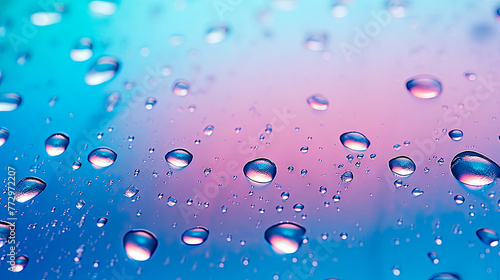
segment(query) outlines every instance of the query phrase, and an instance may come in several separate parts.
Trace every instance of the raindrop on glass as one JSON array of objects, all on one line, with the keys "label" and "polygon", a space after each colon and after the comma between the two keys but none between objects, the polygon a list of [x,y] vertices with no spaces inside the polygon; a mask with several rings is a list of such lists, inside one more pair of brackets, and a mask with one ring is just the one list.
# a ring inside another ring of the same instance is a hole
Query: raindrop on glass
[{"label": "raindrop on glass", "polygon": [[39,195],[46,187],[46,183],[42,179],[35,177],[27,177],[20,180],[17,184],[15,188],[15,200],[18,202],[23,203],[28,201]]},{"label": "raindrop on glass", "polygon": [[112,79],[117,73],[120,67],[120,64],[117,59],[109,56],[105,56],[98,59],[91,67],[88,71],[85,77],[85,82],[89,85],[98,85],[108,81]]},{"label": "raindrop on glass", "polygon": [[69,143],[69,138],[66,134],[62,133],[55,133],[46,139],[45,144],[46,151],[49,156],[57,156],[62,154],[66,149]]},{"label": "raindrop on glass", "polygon": [[406,156],[399,156],[394,158],[389,161],[389,167],[392,172],[396,175],[403,177],[405,177],[409,176],[415,172],[416,166],[412,159]]},{"label": "raindrop on glass", "polygon": [[243,172],[247,179],[248,179],[252,182],[263,184],[267,184],[271,182],[276,176],[277,170],[275,163],[266,158],[257,158],[246,163],[243,168]]},{"label": "raindrop on glass", "polygon": [[128,257],[134,260],[141,261],[146,261],[152,256],[156,249],[158,244],[158,241],[156,237],[152,232],[145,230],[131,230],[124,235],[123,240],[123,245],[125,249],[126,253]]},{"label": "raindrop on glass", "polygon": [[95,149],[89,153],[88,157],[88,161],[95,167],[99,168],[108,167],[110,166],[116,161],[117,155],[114,151],[108,148],[104,147],[102,147]]},{"label": "raindrop on glass", "polygon": [[203,244],[207,239],[209,235],[209,233],[208,229],[204,227],[198,226],[199,227],[192,228],[187,230],[182,234],[181,239],[184,244],[194,246]]},{"label": "raindrop on glass", "polygon": [[300,247],[303,241],[306,232],[305,228],[299,225],[292,222],[281,222],[283,223],[276,224],[270,227],[266,230],[264,235],[265,239],[272,247],[275,252],[279,254],[291,254],[296,252]]},{"label": "raindrop on glass", "polygon": [[420,76],[422,77],[414,77],[407,81],[406,86],[407,90],[413,95],[418,98],[423,99],[431,99],[437,97],[442,92],[442,87],[441,83],[436,78],[432,77]]},{"label": "raindrop on glass", "polygon": [[168,152],[165,156],[165,159],[170,167],[174,169],[179,170],[183,169],[188,166],[191,162],[193,158],[193,155],[187,150],[182,148],[178,148]]},{"label": "raindrop on glass", "polygon": [[353,131],[344,133],[340,136],[340,140],[343,146],[353,151],[362,152],[367,150],[370,145],[370,141],[368,140],[366,136],[359,132],[358,132]]}]

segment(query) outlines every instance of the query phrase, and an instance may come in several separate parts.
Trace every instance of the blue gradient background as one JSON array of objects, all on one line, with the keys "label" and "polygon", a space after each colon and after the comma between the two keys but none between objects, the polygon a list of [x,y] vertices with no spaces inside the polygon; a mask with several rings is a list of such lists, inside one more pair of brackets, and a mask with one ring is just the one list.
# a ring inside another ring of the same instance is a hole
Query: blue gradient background
[{"label": "blue gradient background", "polygon": [[[38,176],[48,183],[45,191],[27,204],[18,204],[17,253],[27,255],[31,261],[22,273],[11,273],[4,258],[8,247],[0,248],[0,279],[274,279],[427,279],[436,272],[456,272],[464,279],[500,279],[499,248],[487,248],[475,235],[476,230],[485,226],[499,232],[498,183],[483,191],[470,191],[452,177],[448,166],[454,155],[463,150],[475,150],[499,162],[499,25],[494,13],[500,4],[493,1],[408,1],[405,17],[393,18],[358,53],[347,59],[340,46],[353,43],[358,29],[376,21],[373,14],[386,11],[387,1],[346,1],[348,13],[343,19],[332,16],[332,1],[298,1],[291,11],[283,10],[277,1],[121,1],[115,14],[103,17],[90,12],[87,1],[67,0],[61,22],[50,26],[34,26],[28,21],[31,14],[54,2],[0,0],[0,44],[0,92],[19,92],[24,103],[14,112],[0,112],[0,125],[9,129],[10,137],[0,149],[1,176],[6,183],[7,165],[17,166],[17,181],[27,176]],[[276,255],[264,239],[264,229],[283,220],[294,221],[306,227],[309,240],[293,255]],[[131,229],[148,229],[158,236],[159,247],[151,259],[143,263],[128,259],[122,245],[122,236]],[[276,163],[279,172],[270,186],[252,189],[242,172],[243,164],[257,157],[267,157]],[[122,67],[114,80],[98,86],[85,85],[84,77],[90,66],[103,54],[119,58]],[[406,79],[421,74],[432,74],[443,82],[443,93],[435,99],[419,100],[405,90]],[[358,169],[346,160],[349,153],[339,142],[340,134],[353,130],[362,132],[372,141]],[[396,191],[387,161],[397,155],[409,155],[417,164],[417,172],[402,181],[410,186]],[[188,167],[168,177],[164,154],[177,146],[190,150],[195,157]],[[116,163],[108,168],[95,170],[86,159],[89,152],[100,146],[108,146],[119,154]],[[49,158],[44,149],[45,138],[61,130],[71,137],[65,154]],[[203,225],[211,231],[206,243],[197,247],[186,246],[179,240],[184,229]],[[69,52],[82,37],[92,38],[94,56],[86,62],[72,62]],[[204,40],[207,30],[222,23],[230,30],[223,43],[209,44]],[[328,38],[325,51],[315,52],[304,48],[307,36],[324,32]],[[313,93],[320,93],[331,102],[328,111],[313,111],[305,101]],[[177,79],[186,79],[192,87],[186,97],[175,96],[170,90]],[[118,92],[122,99],[112,112],[105,111],[105,100],[110,92]],[[141,198],[134,203],[122,195],[129,184],[136,184]],[[441,130],[462,129],[465,138],[455,143]],[[354,181],[344,185],[339,178],[345,169],[354,172]],[[7,218],[7,193],[2,191],[0,219]],[[433,250],[440,255],[440,263],[434,266],[425,255]],[[150,112],[143,107],[148,96],[159,100]],[[86,249],[79,264],[75,264],[76,249],[84,243]],[[24,66],[15,62],[25,51],[32,55]],[[104,216],[110,218],[106,227],[96,228],[97,219]],[[455,194],[465,195],[465,203],[457,206],[452,199]],[[174,208],[166,205],[166,198],[173,195],[179,202]],[[299,215],[291,209],[299,201],[306,207]],[[410,193],[417,186],[426,193],[415,199]],[[478,79],[471,82],[464,77],[465,72],[476,72]],[[210,138],[202,132],[207,125],[216,126]],[[291,193],[289,201],[282,202],[279,194],[285,190]],[[222,13],[215,8],[221,3],[234,6]],[[80,156],[83,166],[74,172],[71,166]],[[172,45],[171,37],[182,36],[182,45]],[[173,74],[164,77],[160,70],[167,65]],[[331,197],[339,190],[342,201],[334,203]],[[74,207],[79,198],[86,201],[84,209]],[[261,13],[268,13],[268,23],[257,20]],[[12,44],[12,35],[24,38],[20,44]],[[273,124],[273,133],[265,135],[266,124]],[[144,46],[151,52],[146,58],[139,54]],[[321,185],[329,189],[324,197],[318,190]],[[202,174],[205,167],[213,168],[209,177]],[[439,247],[433,240],[439,235],[444,242]],[[124,83],[133,81],[135,88],[125,89]],[[339,238],[341,231],[349,234],[347,241]],[[77,225],[83,215],[87,218],[82,228]],[[52,108],[48,103],[54,95],[58,99]],[[40,170],[29,172],[33,164],[40,164]],[[308,154],[300,153],[301,146],[309,146]],[[284,212],[276,213],[275,206],[284,205]],[[400,276],[393,275],[393,266],[400,268]],[[308,169],[307,176],[300,176],[300,169]],[[441,166],[436,162],[442,156],[446,163]],[[187,206],[185,200],[194,199],[194,205]],[[460,224],[461,235],[452,232]],[[129,135],[136,137],[132,144],[127,141]],[[291,174],[286,170],[291,164],[295,169]],[[134,177],[134,169],[140,169],[140,176]],[[221,214],[221,206],[227,206],[227,213]],[[399,151],[392,148],[395,144],[403,145]],[[326,231],[329,240],[320,239]]]}]

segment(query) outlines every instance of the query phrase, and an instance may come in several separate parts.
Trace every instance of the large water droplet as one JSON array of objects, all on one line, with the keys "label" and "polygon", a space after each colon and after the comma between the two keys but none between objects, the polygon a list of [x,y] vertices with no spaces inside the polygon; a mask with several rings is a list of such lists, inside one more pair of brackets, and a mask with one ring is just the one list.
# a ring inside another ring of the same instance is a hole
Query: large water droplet
[{"label": "large water droplet", "polygon": [[316,33],[318,34],[313,34],[306,38],[306,40],[305,45],[307,49],[314,51],[321,51],[325,49],[327,41],[327,35],[322,33]]},{"label": "large water droplet", "polygon": [[14,265],[12,267],[12,271],[15,272],[20,272],[24,270],[27,265],[29,261],[29,259],[27,256],[23,255],[19,256],[17,256],[14,261]]},{"label": "large water droplet", "polygon": [[436,78],[428,76],[422,76],[418,77],[414,77],[407,81],[406,86],[409,92],[416,97],[423,99],[429,99],[437,97],[442,91],[442,86],[440,82]]},{"label": "large water droplet", "polygon": [[0,148],[8,139],[10,134],[7,128],[3,127],[0,127]]},{"label": "large water droplet", "polygon": [[180,170],[188,166],[191,162],[193,158],[193,155],[187,150],[182,148],[178,148],[168,152],[165,156],[165,159],[170,167],[174,169]]},{"label": "large water droplet", "polygon": [[199,227],[192,228],[185,231],[184,232],[181,237],[182,242],[188,245],[194,246],[203,244],[207,239],[209,234],[209,233],[208,229],[204,227],[198,226]]},{"label": "large water droplet", "polygon": [[483,186],[488,185],[495,181],[500,175],[500,167],[495,162],[483,155],[473,151],[465,151],[458,154],[452,159],[450,167],[453,175],[457,180],[464,184],[475,187],[480,188]]},{"label": "large water droplet", "polygon": [[116,12],[117,8],[117,0],[94,0],[89,3],[89,9],[93,12],[99,15],[106,16],[112,15]]},{"label": "large water droplet", "polygon": [[123,240],[123,245],[128,257],[135,260],[140,261],[146,261],[152,256],[156,249],[158,244],[158,241],[156,237],[152,232],[145,230],[131,230],[124,235]]},{"label": "large water droplet", "polygon": [[1,248],[6,244],[8,243],[9,237],[11,232],[11,228],[14,229],[15,227],[15,225],[5,221],[0,221],[0,248]]},{"label": "large water droplet", "polygon": [[88,38],[83,38],[79,40],[79,41],[70,52],[70,56],[73,61],[85,61],[92,57],[92,43],[90,39]]},{"label": "large water droplet", "polygon": [[5,111],[3,112],[16,110],[18,108],[22,101],[22,99],[20,95],[16,93],[4,93],[0,95],[0,111]]},{"label": "large water droplet", "polygon": [[306,232],[305,228],[299,225],[292,222],[284,222],[277,224],[270,227],[265,231],[265,237],[266,241],[270,244],[275,252],[279,254],[291,254],[296,252],[300,247],[303,241]]},{"label": "large water droplet", "polygon": [[117,73],[120,67],[118,60],[113,57],[105,56],[98,59],[92,66],[87,73],[85,77],[85,82],[89,85],[98,85],[108,81],[112,79]]},{"label": "large water droplet", "polygon": [[172,88],[172,91],[175,95],[180,96],[186,96],[189,92],[189,87],[190,89],[189,83],[183,80],[178,80],[180,81],[175,82]]},{"label": "large water droplet", "polygon": [[307,102],[312,109],[319,111],[324,111],[328,109],[329,104],[328,100],[324,97],[320,95],[312,95],[314,96],[310,96],[307,100]]},{"label": "large water droplet", "polygon": [[69,143],[69,138],[66,134],[60,133],[55,133],[46,139],[45,143],[45,147],[48,155],[51,156],[57,156],[62,154],[66,149]]},{"label": "large water droplet", "polygon": [[271,182],[275,177],[277,172],[277,168],[274,162],[266,158],[257,158],[246,163],[243,169],[243,172],[247,179],[253,182],[261,184],[267,184]]},{"label": "large water droplet", "polygon": [[224,26],[216,26],[208,30],[205,40],[206,39],[207,42],[211,44],[214,44],[222,42],[225,38],[228,32],[228,28]]},{"label": "large water droplet", "polygon": [[17,184],[15,188],[15,200],[21,203],[23,203],[32,199],[41,193],[46,187],[46,183],[42,179],[35,177],[27,177],[20,180]]},{"label": "large water droplet", "polygon": [[31,15],[30,20],[33,25],[38,26],[46,26],[51,25],[57,23],[61,21],[62,17],[61,13],[57,12],[36,12]]},{"label": "large water droplet", "polygon": [[392,172],[396,175],[403,177],[405,177],[409,176],[415,172],[416,166],[412,159],[406,156],[397,156],[389,161],[389,167]]},{"label": "large water droplet", "polygon": [[461,280],[461,277],[458,275],[454,273],[436,273],[438,274],[434,274],[429,280]]},{"label": "large water droplet", "polygon": [[99,218],[96,224],[98,225],[96,226],[100,228],[101,227],[102,227],[107,224],[108,220],[106,217],[102,217],[100,218]]},{"label": "large water droplet", "polygon": [[489,246],[493,247],[497,246],[499,242],[499,238],[498,234],[494,231],[490,229],[486,228],[484,228],[477,230],[476,233],[479,239],[485,244]]},{"label": "large water droplet", "polygon": [[117,155],[114,151],[108,148],[104,147],[100,147],[93,150],[88,156],[88,161],[93,164],[93,166],[101,168],[103,167],[107,167],[111,165],[116,161]]},{"label": "large water droplet", "polygon": [[343,146],[353,151],[357,151],[359,152],[366,151],[369,146],[370,146],[370,142],[367,138],[366,136],[359,132],[358,132],[353,131],[344,133],[340,136],[340,140]]},{"label": "large water droplet", "polygon": [[460,141],[463,137],[463,132],[461,130],[457,129],[450,130],[448,134],[450,138],[454,141]]},{"label": "large water droplet", "polygon": [[210,136],[212,135],[214,130],[214,126],[212,125],[208,125],[204,128],[203,132],[206,136]]}]

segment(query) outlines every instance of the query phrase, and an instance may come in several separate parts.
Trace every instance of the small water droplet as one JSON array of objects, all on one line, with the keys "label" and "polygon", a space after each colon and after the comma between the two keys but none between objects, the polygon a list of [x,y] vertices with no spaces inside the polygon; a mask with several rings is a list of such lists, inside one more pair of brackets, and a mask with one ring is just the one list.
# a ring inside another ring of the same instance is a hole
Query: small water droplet
[{"label": "small water droplet", "polygon": [[213,134],[214,130],[214,126],[212,125],[207,125],[204,129],[203,131],[204,135],[209,136],[211,136]]},{"label": "small water droplet", "polygon": [[148,97],[146,100],[145,106],[146,110],[152,110],[157,102],[157,100],[153,97]]},{"label": "small water droplet", "polygon": [[429,280],[461,280],[461,278],[459,275],[452,273],[436,273],[438,274],[434,274]]},{"label": "small water droplet", "polygon": [[73,61],[79,61],[77,62],[85,61],[91,58],[93,54],[92,50],[93,46],[90,38],[83,38],[79,40],[79,41],[73,48],[70,53],[70,56]]},{"label": "small water droplet", "polygon": [[10,134],[7,128],[3,127],[0,127],[0,147],[7,141],[10,135]]},{"label": "small water droplet", "polygon": [[455,195],[454,200],[457,205],[461,205],[462,204],[466,201],[465,200],[464,196],[460,195]]},{"label": "small water droplet", "polygon": [[341,176],[340,178],[342,182],[347,183],[351,182],[353,179],[353,173],[350,171],[345,171]]},{"label": "small water droplet", "polygon": [[189,92],[190,87],[187,81],[181,80],[179,80],[175,82],[172,88],[172,91],[175,95],[180,96],[186,96]]},{"label": "small water droplet", "polygon": [[304,207],[304,205],[300,203],[298,203],[293,206],[294,211],[298,213],[299,212],[303,211]]},{"label": "small water droplet", "polygon": [[215,26],[208,30],[208,31],[205,38],[208,44],[216,44],[221,42],[225,39],[228,32],[229,31],[227,27],[223,26]]},{"label": "small water droplet", "polygon": [[421,196],[424,192],[424,191],[418,188],[414,188],[412,191],[412,195],[415,197],[417,197]]},{"label": "small water droplet", "polygon": [[105,217],[100,217],[102,218],[99,218],[96,224],[98,225],[96,226],[100,228],[106,225],[108,221],[109,220]]},{"label": "small water droplet", "polygon": [[450,130],[448,134],[450,138],[454,141],[460,141],[463,137],[463,132],[461,130],[457,129]]}]

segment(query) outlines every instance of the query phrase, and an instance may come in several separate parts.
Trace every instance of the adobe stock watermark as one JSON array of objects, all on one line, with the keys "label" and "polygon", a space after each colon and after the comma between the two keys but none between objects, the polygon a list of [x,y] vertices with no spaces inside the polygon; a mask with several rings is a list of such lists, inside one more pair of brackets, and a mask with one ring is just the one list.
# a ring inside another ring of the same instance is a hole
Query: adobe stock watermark
[{"label": "adobe stock watermark", "polygon": [[[212,180],[204,184],[203,187],[196,187],[192,189],[196,198],[202,201],[208,202],[218,196],[221,190],[228,187],[233,180],[233,175],[242,173],[242,169],[236,160],[228,160],[224,169],[216,173],[210,174]],[[266,135],[268,142],[272,140],[274,134],[282,132],[290,123],[292,119],[296,118],[296,114],[291,114],[285,105],[280,111],[277,107],[272,109],[273,114],[268,123],[268,127],[272,128],[272,132]],[[253,152],[252,147],[258,147],[258,140],[263,132],[259,129],[256,133],[252,133],[248,138],[248,142],[242,141],[238,144],[237,151],[239,155],[246,155]],[[194,207],[185,203],[179,204],[179,210],[186,224],[190,223],[192,217],[200,213],[199,207]]]},{"label": "adobe stock watermark", "polygon": [[9,253],[7,255],[8,262],[10,266],[8,270],[12,272],[16,272],[15,268],[16,252],[17,251],[16,244],[16,225],[17,217],[16,219],[15,196],[16,170],[16,168],[12,166],[8,166],[7,188],[8,200],[7,211],[8,209],[8,216],[7,220],[10,225],[10,230],[8,238],[7,244],[10,245],[8,249]]},{"label": "adobe stock watermark", "polygon": [[233,11],[239,6],[243,3],[243,0],[214,0],[212,3],[215,10],[218,16],[221,21],[225,19],[225,14]]},{"label": "adobe stock watermark", "polygon": [[[464,120],[466,120],[470,118],[474,112],[478,111],[483,104],[495,93],[500,86],[500,79],[496,81],[492,79],[499,76],[496,72],[492,71],[486,76],[486,78],[480,75],[479,74],[476,81],[480,83],[475,87],[473,93],[465,97],[462,101],[451,106],[447,110],[442,113],[443,126],[450,128],[460,128]],[[414,149],[407,155],[414,161],[418,168],[428,159],[433,157],[438,145],[441,141],[437,142],[436,139],[445,136],[446,138],[446,134],[438,130],[433,130],[428,138],[420,139],[416,139],[414,142],[416,148]],[[393,185],[395,178],[393,174],[389,169],[384,174],[385,180],[394,192],[396,190]]]},{"label": "adobe stock watermark", "polygon": [[[27,16],[20,17],[21,25],[20,33],[8,32],[6,36],[10,43],[15,53],[18,53],[22,45],[28,44],[29,40],[34,38],[39,32],[39,27],[33,24]],[[37,19],[43,25],[44,22],[50,21],[48,14],[42,14],[45,13],[53,13],[59,9],[60,7],[69,2],[69,0],[40,0],[37,2],[39,10],[41,13]]]},{"label": "adobe stock watermark", "polygon": [[347,62],[350,63],[354,55],[359,54],[368,46],[375,37],[379,36],[383,28],[387,27],[391,22],[393,17],[387,10],[382,10],[377,12],[372,11],[371,14],[373,19],[369,21],[365,24],[363,28],[357,27],[354,28],[355,34],[351,43],[344,42],[340,43],[339,47]]}]

